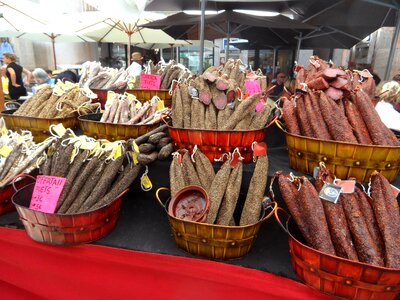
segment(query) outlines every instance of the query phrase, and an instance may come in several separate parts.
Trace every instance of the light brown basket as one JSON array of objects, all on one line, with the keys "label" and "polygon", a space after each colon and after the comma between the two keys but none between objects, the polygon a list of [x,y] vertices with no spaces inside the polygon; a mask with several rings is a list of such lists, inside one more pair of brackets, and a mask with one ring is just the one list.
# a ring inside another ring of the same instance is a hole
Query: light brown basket
[{"label": "light brown basket", "polygon": [[102,114],[89,114],[78,118],[80,127],[85,135],[93,137],[96,139],[106,139],[110,141],[123,140],[127,140],[130,138],[136,138],[158,127],[160,124],[144,125],[134,125],[118,124],[99,122]]},{"label": "light brown basket", "polygon": [[175,241],[178,247],[194,255],[223,260],[240,258],[249,253],[253,245],[256,238],[262,222],[270,218],[277,207],[277,202],[272,202],[269,207],[272,208],[270,213],[266,214],[265,210],[260,220],[254,224],[243,226],[226,226],[203,223],[196,222],[179,219],[173,216],[168,213],[168,201],[164,204],[158,195],[160,191],[169,189],[161,188],[156,191],[156,197],[160,204],[166,211]]},{"label": "light brown basket", "polygon": [[77,117],[73,116],[62,118],[54,118],[52,119],[23,116],[14,116],[13,114],[16,110],[10,110],[8,111],[4,111],[0,113],[0,117],[3,117],[6,123],[7,128],[15,131],[20,130],[28,130],[32,132],[33,138],[35,142],[41,142],[48,138],[50,135],[49,129],[50,125],[62,123],[65,128],[69,128],[73,129],[77,126],[78,122]]},{"label": "light brown basket", "polygon": [[151,100],[154,96],[158,96],[161,100],[164,100],[164,103],[165,107],[172,107],[172,95],[169,94],[169,90],[157,90],[137,89],[134,89],[130,90],[126,90],[127,93],[135,95],[138,100],[142,102],[145,102]]},{"label": "light brown basket", "polygon": [[319,166],[319,162],[324,162],[327,168],[331,170],[338,178],[345,179],[350,177],[354,177],[363,182],[368,182],[371,174],[374,170],[378,170],[390,181],[395,180],[400,168],[400,146],[388,146],[366,145],[319,139],[301,136],[285,132],[289,154],[290,166],[297,171],[309,174],[312,174],[315,167]]}]

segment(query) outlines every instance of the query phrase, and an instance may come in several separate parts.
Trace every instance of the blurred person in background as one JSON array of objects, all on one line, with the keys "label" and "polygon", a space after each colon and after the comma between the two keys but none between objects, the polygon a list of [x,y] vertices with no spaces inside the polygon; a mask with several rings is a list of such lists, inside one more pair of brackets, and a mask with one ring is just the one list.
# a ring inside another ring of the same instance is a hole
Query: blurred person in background
[{"label": "blurred person in background", "polygon": [[54,85],[55,80],[49,77],[48,73],[43,69],[39,68],[36,68],[32,73],[33,78],[36,83],[37,84],[33,86],[32,89],[33,94],[35,94],[42,86],[47,84],[50,85]]},{"label": "blurred person in background", "polygon": [[1,66],[1,73],[2,87],[5,99],[10,99],[9,96],[8,85],[9,81],[6,75],[6,70],[7,66],[6,65],[2,65],[4,66]]},{"label": "blurred person in background", "polygon": [[275,80],[274,78],[271,82],[271,87],[274,86],[275,86],[273,90],[269,95],[269,99],[270,98],[275,101],[279,99],[282,94],[283,94],[285,86],[284,85],[287,78],[285,73],[281,72],[278,72],[276,75]]},{"label": "blurred person in background", "polygon": [[131,66],[132,66],[134,70],[133,71],[133,75],[136,76],[140,76],[141,72],[142,72],[143,58],[141,54],[142,53],[137,52],[133,52],[131,56]]},{"label": "blurred person in background", "polygon": [[[7,65],[6,71],[6,75],[9,81],[8,87],[10,98],[13,100],[18,100],[22,96],[26,96],[27,92],[24,84],[29,85],[31,78],[31,72],[16,63],[17,58],[15,54],[9,53],[3,53],[3,60]],[[23,73],[26,77],[25,84],[23,80],[22,75]]]},{"label": "blurred person in background", "polygon": [[[392,79],[394,81],[398,82],[400,85],[400,74],[396,74]],[[398,103],[394,105],[395,109],[399,112],[400,112],[400,103]]]},{"label": "blurred person in background", "polygon": [[376,104],[375,108],[379,115],[382,121],[388,128],[393,129],[400,132],[400,113],[395,110],[394,106],[400,102],[400,84],[395,81],[391,81],[384,84],[381,89],[380,94],[380,101]]}]

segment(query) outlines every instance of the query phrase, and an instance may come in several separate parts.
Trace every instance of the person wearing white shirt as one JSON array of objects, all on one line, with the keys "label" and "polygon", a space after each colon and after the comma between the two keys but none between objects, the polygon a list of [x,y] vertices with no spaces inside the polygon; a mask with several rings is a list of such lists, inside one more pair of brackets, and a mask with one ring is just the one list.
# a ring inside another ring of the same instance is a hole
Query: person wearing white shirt
[{"label": "person wearing white shirt", "polygon": [[400,131],[400,114],[393,106],[400,102],[400,84],[395,81],[391,81],[386,83],[382,86],[380,94],[381,94],[381,100],[376,104],[375,108],[379,115],[382,121],[388,128]]},{"label": "person wearing white shirt", "polygon": [[133,54],[132,52],[131,59],[132,63],[131,66],[133,69],[133,74],[135,77],[140,75],[142,71],[143,58],[141,54],[138,52],[134,52]]}]

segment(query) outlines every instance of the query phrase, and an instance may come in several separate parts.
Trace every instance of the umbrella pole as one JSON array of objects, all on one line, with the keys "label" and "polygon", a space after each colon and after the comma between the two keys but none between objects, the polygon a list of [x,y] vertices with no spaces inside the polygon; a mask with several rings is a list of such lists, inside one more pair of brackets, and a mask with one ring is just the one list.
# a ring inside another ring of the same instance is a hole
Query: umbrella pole
[{"label": "umbrella pole", "polygon": [[386,68],[385,73],[384,80],[389,80],[390,73],[397,45],[397,42],[400,29],[400,10],[397,10],[396,15],[396,26],[394,34],[392,39],[391,46],[389,54],[388,62]]},{"label": "umbrella pole", "polygon": [[52,45],[53,53],[54,69],[55,71],[57,68],[56,54],[55,45],[55,38],[53,34],[51,36]]},{"label": "umbrella pole", "polygon": [[230,23],[228,20],[227,25],[227,47],[225,51],[225,61],[226,63],[229,58],[229,55],[230,41],[231,32],[230,27]]},{"label": "umbrella pole", "polygon": [[201,0],[201,11],[200,38],[199,60],[199,74],[203,73],[203,69],[204,43],[204,37],[205,17],[205,12],[206,4],[207,0]]},{"label": "umbrella pole", "polygon": [[295,57],[297,63],[299,62],[299,58],[301,46],[302,40],[302,32],[300,32],[299,35],[297,44],[296,57],[296,59]]},{"label": "umbrella pole", "polygon": [[128,42],[127,57],[127,68],[130,64],[131,58],[131,33],[128,33]]}]

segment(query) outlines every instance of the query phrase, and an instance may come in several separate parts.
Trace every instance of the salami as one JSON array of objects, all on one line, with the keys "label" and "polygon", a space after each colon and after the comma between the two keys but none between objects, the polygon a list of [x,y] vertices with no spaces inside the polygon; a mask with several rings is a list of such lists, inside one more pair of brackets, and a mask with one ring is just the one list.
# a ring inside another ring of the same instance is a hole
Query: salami
[{"label": "salami", "polygon": [[297,116],[295,110],[295,108],[292,101],[286,98],[281,98],[281,101],[283,101],[283,105],[282,110],[283,112],[282,116],[285,122],[288,132],[293,134],[300,135],[301,135],[299,124],[297,120]]}]

